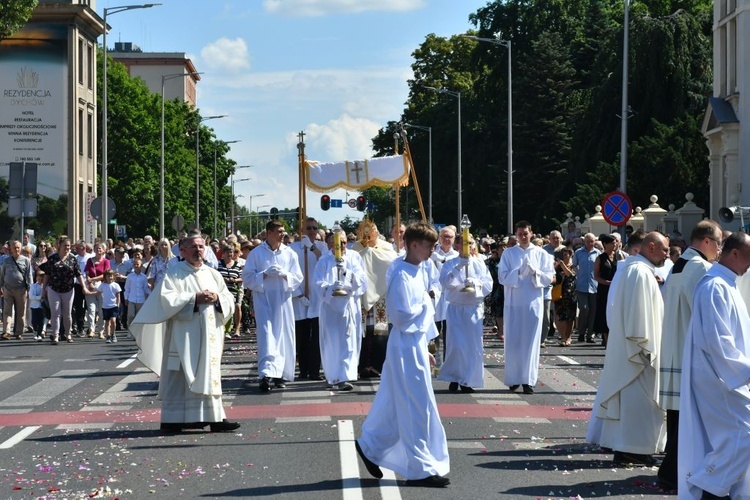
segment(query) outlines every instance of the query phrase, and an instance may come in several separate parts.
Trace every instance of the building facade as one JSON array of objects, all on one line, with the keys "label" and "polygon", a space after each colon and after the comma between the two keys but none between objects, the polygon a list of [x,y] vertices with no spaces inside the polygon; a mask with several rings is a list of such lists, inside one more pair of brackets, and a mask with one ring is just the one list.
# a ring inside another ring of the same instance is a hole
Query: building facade
[{"label": "building facade", "polygon": [[713,50],[713,95],[709,101],[702,129],[709,152],[710,170],[710,200],[709,215],[716,220],[720,208],[731,206],[750,207],[750,126],[742,126],[750,121],[750,45],[750,0],[714,0]]},{"label": "building facade", "polygon": [[[197,107],[197,82],[201,79],[191,60],[187,58],[185,53],[166,53],[142,52],[135,44],[128,42],[116,42],[113,50],[109,50],[109,56],[126,67],[129,75],[134,78],[138,77],[142,79],[151,91],[156,94],[162,94],[162,83],[164,83],[164,97],[167,101],[177,99],[184,101],[193,107]],[[189,75],[180,79],[181,74]]]},{"label": "building facade", "polygon": [[[72,239],[91,238],[96,226],[90,219],[88,208],[97,191],[97,39],[104,31],[103,21],[95,12],[94,0],[40,1],[26,27],[7,39],[0,41],[0,87],[2,91],[0,103],[0,179],[8,180],[10,162],[36,163],[38,167],[37,190],[38,210],[27,219],[29,228],[34,226],[33,218],[44,214],[46,227],[42,227],[42,235],[67,233]],[[57,217],[48,222],[46,213],[54,213]],[[4,204],[0,214],[8,215]]]}]

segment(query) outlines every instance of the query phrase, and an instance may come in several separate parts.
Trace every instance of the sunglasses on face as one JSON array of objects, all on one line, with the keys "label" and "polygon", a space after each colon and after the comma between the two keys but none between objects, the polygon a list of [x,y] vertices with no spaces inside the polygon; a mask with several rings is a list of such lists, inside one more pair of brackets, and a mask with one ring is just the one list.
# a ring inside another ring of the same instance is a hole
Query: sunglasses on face
[{"label": "sunglasses on face", "polygon": [[316,226],[306,226],[306,229],[309,230],[316,230],[319,228]]}]

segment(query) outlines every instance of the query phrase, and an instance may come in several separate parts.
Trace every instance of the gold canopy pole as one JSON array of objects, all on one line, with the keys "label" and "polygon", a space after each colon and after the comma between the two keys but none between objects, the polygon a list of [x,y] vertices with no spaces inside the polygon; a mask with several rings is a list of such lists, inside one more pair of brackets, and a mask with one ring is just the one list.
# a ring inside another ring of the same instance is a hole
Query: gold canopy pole
[{"label": "gold canopy pole", "polygon": [[417,178],[412,156],[410,150],[409,144],[405,130],[402,130],[401,134],[403,138],[404,144],[404,153],[406,158],[409,163],[410,173],[417,197],[419,207],[421,216],[423,221],[427,221],[423,202]]}]

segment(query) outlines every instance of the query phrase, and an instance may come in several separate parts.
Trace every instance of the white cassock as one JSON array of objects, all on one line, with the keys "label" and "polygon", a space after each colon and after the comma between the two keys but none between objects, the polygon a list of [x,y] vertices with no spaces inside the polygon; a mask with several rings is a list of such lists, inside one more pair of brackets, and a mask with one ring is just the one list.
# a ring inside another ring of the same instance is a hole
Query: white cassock
[{"label": "white cassock", "polygon": [[[294,380],[295,356],[295,324],[292,300],[292,293],[303,280],[296,254],[283,244],[275,251],[265,242],[250,252],[243,270],[243,279],[244,287],[252,291],[253,301],[257,328],[256,332],[258,348],[258,371],[260,377],[279,378],[289,381]],[[280,269],[283,275],[265,273],[274,266]]]},{"label": "white cassock", "polygon": [[[296,253],[300,269],[304,278],[297,288],[293,293],[293,302],[294,316],[296,321],[312,318],[318,318],[320,306],[319,301],[319,295],[314,293],[315,283],[313,279],[313,274],[318,261],[317,255],[308,248],[307,250],[302,241],[295,241],[288,246]],[[320,251],[323,256],[328,250],[326,245],[318,240],[311,243]],[[302,298],[306,296],[307,300]]]},{"label": "white cassock", "polygon": [[505,339],[504,346],[505,356],[504,383],[509,386],[523,384],[534,386],[537,381],[540,349],[545,287],[550,286],[554,277],[553,256],[534,244],[525,249],[518,244],[505,250],[501,256],[498,272],[498,282],[504,286],[504,331]]},{"label": "white cassock", "polygon": [[[223,279],[217,271],[205,265],[195,268],[184,260],[167,270],[163,280],[159,283],[129,326],[141,351],[137,357],[144,365],[160,376],[159,396],[162,401],[161,423],[220,422],[225,418],[222,402],[221,373],[221,359],[223,351],[223,327],[233,316],[235,305],[234,297],[227,289]],[[218,293],[220,308],[212,304],[200,304],[196,309],[195,294],[203,289]]]},{"label": "white cassock", "polygon": [[[436,268],[439,276],[444,265],[449,261],[459,256],[459,253],[451,247],[450,252],[444,252],[439,245],[432,253],[430,258]],[[436,303],[435,308],[436,309],[435,316],[435,321],[442,321],[446,319],[446,315],[447,305],[446,298],[443,294]]]},{"label": "white cassock", "polygon": [[[322,366],[328,383],[335,384],[358,379],[358,363],[362,342],[363,330],[360,303],[360,297],[366,292],[367,282],[360,255],[352,250],[342,254],[343,262],[342,273],[340,277],[334,254],[329,251],[321,257],[314,270],[313,279],[316,295],[320,296],[320,346]],[[332,295],[339,280],[349,295],[343,296]]]},{"label": "white cassock", "polygon": [[658,405],[659,350],[663,316],[663,300],[654,274],[655,266],[642,256],[636,254],[620,264],[610,287],[607,305],[607,320],[610,330],[603,369],[600,379],[587,435],[587,441],[621,452],[650,455],[663,450],[666,436],[664,421],[665,413]]},{"label": "white cassock", "polygon": [[450,468],[446,435],[440,419],[431,381],[431,373],[427,343],[438,335],[434,322],[434,308],[426,288],[422,267],[397,258],[389,274],[390,278],[386,298],[389,315],[393,325],[388,342],[386,358],[383,368],[379,388],[362,428],[362,434],[358,441],[365,455],[379,466],[392,470],[408,479],[422,479],[432,475],[446,475]]},{"label": "white cassock", "polygon": [[[443,296],[448,304],[446,314],[447,327],[451,334],[450,341],[446,345],[446,354],[438,379],[450,382],[456,382],[463,386],[478,388],[484,387],[483,360],[484,362],[483,339],[484,299],[492,290],[493,280],[485,263],[481,258],[473,257],[469,259],[455,258],[445,263],[440,274],[440,283],[443,288]],[[462,292],[467,282],[467,268],[468,270],[468,281],[474,288],[473,292]]]},{"label": "white cassock", "polygon": [[689,247],[681,256],[671,271],[661,290],[664,301],[664,313],[660,351],[659,403],[661,408],[665,410],[679,410],[680,384],[682,361],[686,335],[692,313],[694,292],[698,283],[712,265],[700,252],[693,247]]},{"label": "white cassock", "polygon": [[733,499],[750,499],[750,361],[750,319],[743,299],[735,284],[736,274],[722,264],[715,264],[696,287],[693,306],[693,313],[686,340],[682,376],[682,391],[680,402],[678,477],[679,499],[700,499],[704,490],[720,497],[729,495]]}]

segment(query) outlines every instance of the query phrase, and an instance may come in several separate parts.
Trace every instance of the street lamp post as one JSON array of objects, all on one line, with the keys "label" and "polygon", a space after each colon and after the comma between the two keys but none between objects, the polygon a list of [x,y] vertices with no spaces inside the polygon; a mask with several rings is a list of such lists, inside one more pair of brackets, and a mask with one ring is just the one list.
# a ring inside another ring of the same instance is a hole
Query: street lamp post
[{"label": "street lamp post", "polygon": [[226,117],[228,115],[216,115],[201,118],[199,114],[196,132],[196,198],[195,221],[195,225],[196,229],[200,230],[200,210],[199,206],[200,194],[200,148],[199,150],[200,124],[204,121]]},{"label": "street lamp post", "polygon": [[461,220],[463,212],[462,211],[462,151],[461,128],[461,93],[458,91],[452,91],[447,89],[425,86],[424,88],[456,97],[458,101],[458,170],[457,180],[458,200],[458,214],[457,221]]},{"label": "street lamp post", "polygon": [[213,214],[213,230],[212,237],[217,239],[217,153],[218,145],[220,142],[226,145],[241,142],[240,140],[233,140],[231,141],[219,141],[215,144],[214,155],[214,190],[213,197],[214,201]]},{"label": "street lamp post", "polygon": [[248,195],[249,201],[249,212],[252,212],[252,206],[253,198],[255,198],[265,196],[265,193],[261,194]]},{"label": "street lamp post", "polygon": [[[234,173],[236,170],[248,168],[253,168],[253,165],[244,165],[240,166],[236,166],[232,174],[230,182],[231,184],[231,205],[230,222],[232,230],[232,233],[235,233],[235,225],[234,227],[235,219],[235,204],[236,206],[235,197],[234,184],[239,181],[234,181]],[[247,179],[243,179],[239,180],[250,180],[249,178]]]},{"label": "street lamp post", "polygon": [[[628,131],[627,124],[629,117],[628,94],[628,71],[629,43],[629,10],[630,0],[624,0],[624,28],[623,51],[622,99],[621,120],[621,143],[620,166],[620,189],[623,193],[627,193],[627,147]],[[622,225],[622,235],[625,235],[624,231],[625,225]]]},{"label": "street lamp post", "polygon": [[102,239],[105,243],[108,239],[108,162],[107,136],[108,120],[107,72],[107,16],[130,10],[150,8],[156,6],[161,5],[161,3],[150,3],[148,4],[118,6],[103,9],[104,32],[103,35],[103,53],[102,110],[103,123],[102,130],[102,177],[101,181],[102,197],[102,201],[101,205],[103,222],[102,227]]},{"label": "street lamp post", "polygon": [[[235,219],[236,219],[235,210],[236,201],[235,200],[234,189],[234,185],[240,182],[253,180],[250,177],[241,179],[232,180],[232,205],[231,218],[232,234],[236,234]],[[240,195],[238,196],[244,196]]]},{"label": "street lamp post", "polygon": [[257,228],[254,226],[251,228],[253,232],[253,236],[259,232],[260,232],[260,226],[261,218],[259,212],[261,209],[271,206],[267,204],[265,205],[261,205],[256,208],[256,215],[255,219],[258,223]]},{"label": "street lamp post", "polygon": [[432,127],[410,124],[405,124],[405,126],[429,132],[428,133],[428,146],[429,150],[428,157],[428,205],[428,221],[433,224],[433,217],[432,208],[433,204],[432,195]]},{"label": "street lamp post", "polygon": [[484,38],[473,36],[465,36],[464,38],[470,39],[481,42],[486,42],[506,47],[508,51],[508,127],[507,154],[508,158],[507,181],[508,186],[507,203],[507,227],[508,234],[513,234],[514,230],[513,201],[513,157],[512,124],[512,74],[511,63],[512,59],[511,40],[502,40],[497,34],[495,38]]},{"label": "street lamp post", "polygon": [[162,75],[161,82],[161,155],[160,181],[159,232],[160,241],[165,237],[165,149],[165,81],[172,79],[198,75],[203,73],[195,72],[189,73],[181,73]]}]

